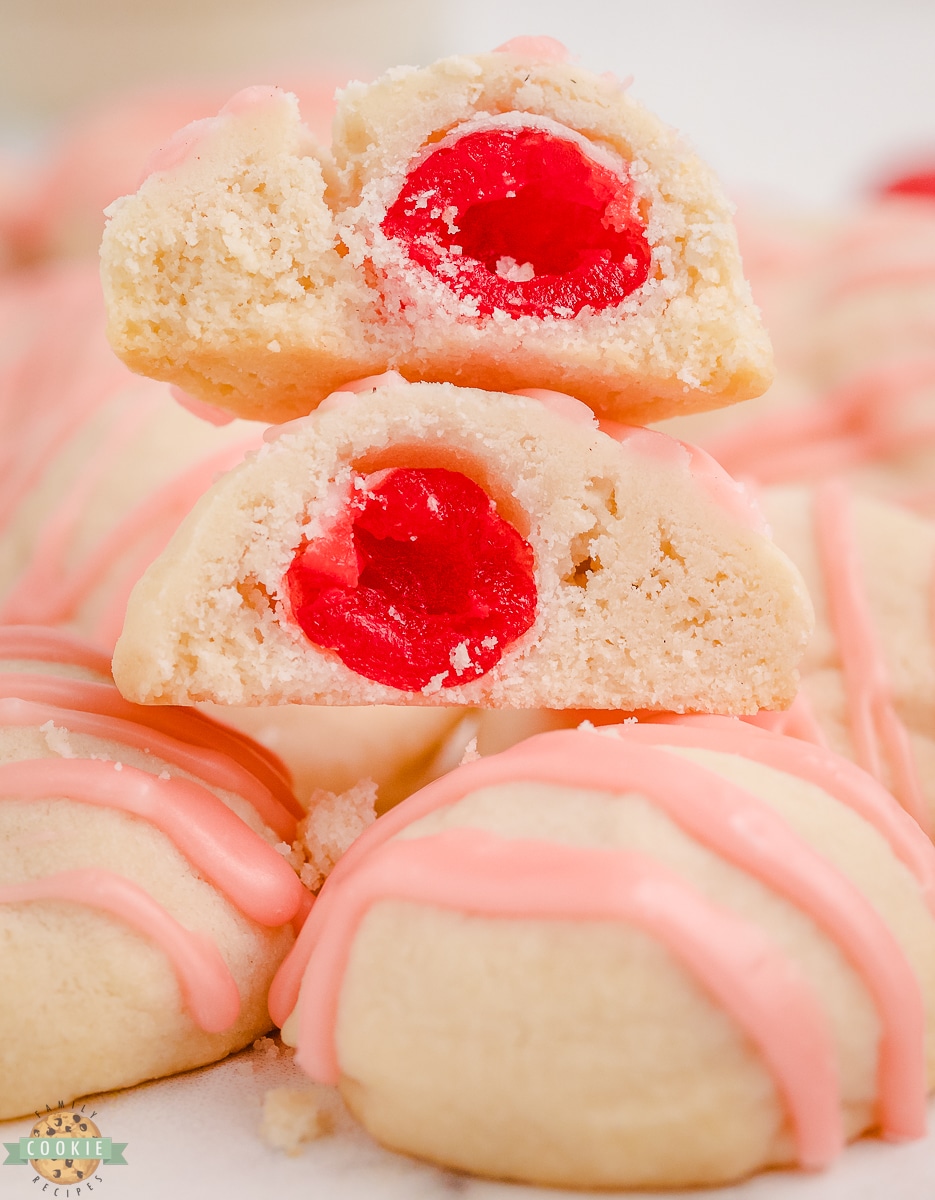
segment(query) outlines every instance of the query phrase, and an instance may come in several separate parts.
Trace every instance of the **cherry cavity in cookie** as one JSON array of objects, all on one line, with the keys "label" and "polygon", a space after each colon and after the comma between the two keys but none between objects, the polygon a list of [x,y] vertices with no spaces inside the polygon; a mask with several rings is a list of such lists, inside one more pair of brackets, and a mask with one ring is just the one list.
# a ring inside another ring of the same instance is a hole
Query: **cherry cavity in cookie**
[{"label": "cherry cavity in cookie", "polygon": [[285,577],[295,619],[313,644],[336,651],[343,662],[364,677],[406,691],[453,686],[481,676],[494,667],[506,649],[534,623],[537,597],[531,547],[499,514],[483,489],[461,473],[441,468],[395,468],[358,479],[349,508],[324,538],[310,541],[298,551]]},{"label": "cherry cavity in cookie", "polygon": [[448,285],[460,298],[475,300],[479,314],[501,310],[513,316],[572,317],[588,306],[595,312],[618,305],[645,282],[650,270],[651,252],[629,179],[588,155],[580,143],[541,127],[511,125],[477,129],[439,145],[410,172],[382,223],[382,232],[404,244],[409,257]]}]

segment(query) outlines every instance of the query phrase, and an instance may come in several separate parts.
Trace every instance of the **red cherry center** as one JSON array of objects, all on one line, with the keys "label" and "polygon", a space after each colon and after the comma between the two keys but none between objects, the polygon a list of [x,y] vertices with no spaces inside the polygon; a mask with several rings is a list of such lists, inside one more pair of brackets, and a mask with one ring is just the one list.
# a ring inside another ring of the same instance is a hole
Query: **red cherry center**
[{"label": "red cherry center", "polygon": [[884,195],[912,196],[931,200],[935,200],[935,166],[929,169],[905,175],[887,182],[882,189]]},{"label": "red cherry center", "polygon": [[358,479],[349,504],[327,535],[300,547],[287,573],[286,586],[295,619],[312,644],[335,651],[347,666],[368,679],[406,691],[455,686],[479,678],[498,662],[506,649],[534,623],[537,598],[532,550],[516,530],[501,517],[483,489],[461,473],[441,468],[396,468]]},{"label": "red cherry center", "polygon": [[572,317],[586,307],[597,311],[620,304],[647,280],[652,256],[630,181],[589,157],[577,143],[540,129],[519,128],[480,129],[434,151],[407,176],[403,188],[382,222],[382,232],[404,245],[410,259],[422,265],[463,299],[473,299],[482,315],[500,309],[517,318],[522,315]]}]

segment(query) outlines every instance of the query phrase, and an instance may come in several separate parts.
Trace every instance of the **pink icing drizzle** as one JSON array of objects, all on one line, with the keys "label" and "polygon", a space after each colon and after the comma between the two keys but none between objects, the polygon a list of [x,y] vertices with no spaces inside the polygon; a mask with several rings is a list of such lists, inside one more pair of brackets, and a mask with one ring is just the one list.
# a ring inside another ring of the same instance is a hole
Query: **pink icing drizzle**
[{"label": "pink icing drizzle", "polygon": [[592,410],[582,402],[567,394],[548,389],[532,388],[516,389],[510,394],[527,397],[538,401],[551,411],[576,424],[598,427],[598,422]]},{"label": "pink icing drizzle", "polygon": [[327,888],[319,904],[328,911],[300,1006],[299,1065],[320,1082],[336,1083],[341,1075],[333,1042],[340,988],[354,935],[368,908],[386,897],[419,902],[478,916],[628,922],[660,940],[739,1025],[764,1058],[790,1114],[803,1166],[822,1167],[834,1157],[843,1143],[836,1065],[823,1013],[813,993],[796,968],[752,925],[710,902],[668,870],[634,853],[513,839],[504,842],[478,829],[459,829],[434,836],[386,843],[368,857],[365,869],[344,877],[338,889]]},{"label": "pink icing drizzle", "polygon": [[[620,794],[631,790],[647,796],[696,839],[772,887],[805,912],[837,943],[863,980],[877,1008],[882,1028],[878,1066],[880,1121],[887,1137],[919,1137],[925,1128],[924,1013],[919,985],[895,938],[863,896],[823,858],[797,837],[765,803],[706,769],[640,741],[678,740],[675,728],[647,735],[641,726],[621,726],[617,737],[566,731],[536,736],[500,755],[464,766],[411,797],[365,833],[338,863],[321,897],[338,888],[355,872],[369,872],[372,852],[410,823],[483,787],[515,781],[541,781]],[[861,812],[861,805],[885,825],[906,858],[931,882],[931,845],[925,853],[906,824],[887,810],[886,801],[855,798],[851,764],[843,764],[844,787],[835,777],[826,751],[787,739],[730,720],[701,718],[692,734],[698,744],[743,754],[754,745],[758,757],[795,774],[798,761],[810,760],[813,772],[831,777],[833,795]],[[327,906],[318,903],[272,985],[269,1010],[279,1023],[294,1009],[303,972],[321,935]],[[315,1037],[332,1037],[332,1028],[316,1031]],[[441,888],[446,873],[434,877]],[[771,738],[777,749],[766,749]],[[302,1037],[308,1032],[302,1017]]]},{"label": "pink icing drizzle", "polygon": [[731,477],[720,463],[705,450],[652,429],[624,425],[602,419],[599,423],[601,431],[645,456],[681,469],[687,468],[694,482],[704,489],[713,502],[740,523],[768,537],[769,529],[762,512],[748,488]]},{"label": "pink icing drizzle", "polygon": [[816,488],[814,513],[815,535],[823,574],[830,619],[838,643],[846,685],[849,722],[858,762],[876,778],[883,779],[883,758],[889,762],[893,793],[926,832],[931,832],[931,822],[906,729],[895,710],[885,655],[882,650],[861,580],[860,561],[848,491],[840,481],[831,480]]},{"label": "pink icing drizzle", "polygon": [[[277,804],[298,819],[305,815],[291,789],[286,769],[276,755],[244,735],[213,720],[197,710],[166,706],[140,706],[125,700],[111,682],[108,660],[75,638],[58,630],[26,626],[13,626],[0,630],[0,653],[7,658],[68,663],[98,670],[105,665],[107,682],[83,681],[40,672],[0,672],[0,697],[15,698],[114,717],[155,729],[193,745],[207,748],[226,754],[258,778],[276,799]],[[277,809],[264,807],[260,814],[274,830],[283,820]]]},{"label": "pink icing drizzle", "polygon": [[706,715],[648,714],[639,725],[627,726],[624,738],[651,745],[687,746],[736,754],[811,782],[849,807],[876,830],[886,840],[892,851],[910,870],[918,882],[930,911],[935,917],[935,847],[916,822],[893,798],[890,792],[865,771],[823,745],[787,736],[758,736],[768,730],[751,725],[753,718],[736,718]]},{"label": "pink icing drizzle", "polygon": [[129,592],[146,567],[163,550],[182,519],[220,473],[238,464],[249,450],[259,445],[259,438],[251,437],[221,450],[182,471],[151,492],[124,515],[69,574],[64,568],[69,543],[77,534],[87,497],[101,472],[111,467],[122,438],[114,446],[109,438],[89,460],[72,489],[63,496],[38,531],[31,560],[0,605],[0,620],[11,624],[20,621],[59,623],[72,619],[91,596],[99,582],[126,555],[121,582],[112,584],[95,636],[104,645],[112,646],[122,627]]},{"label": "pink icing drizzle", "polygon": [[147,162],[140,180],[140,184],[152,174],[172,170],[186,162],[213,136],[223,127],[226,117],[243,115],[251,109],[261,107],[277,100],[285,94],[280,88],[262,85],[255,85],[239,91],[223,106],[217,116],[196,120],[174,133],[166,143],[152,154]]},{"label": "pink icing drizzle", "polygon": [[[0,314],[11,329],[9,362],[0,361],[0,528],[5,527],[23,497],[38,485],[50,462],[97,415],[115,415],[101,441],[81,462],[69,487],[42,520],[33,540],[27,565],[0,603],[0,621],[57,623],[73,620],[87,603],[104,600],[93,637],[109,652],[122,626],[127,597],[137,578],[166,544],[182,518],[219,472],[230,468],[261,441],[258,433],[205,457],[156,488],[119,519],[73,569],[67,569],[69,554],[97,484],[118,466],[123,449],[167,403],[165,386],[136,378],[114,357],[103,336],[104,318],[98,273],[82,266],[29,276],[17,287],[0,285]],[[50,313],[54,313],[54,337],[50,337]],[[106,578],[107,596],[99,594]]]},{"label": "pink icing drizzle", "polygon": [[519,36],[509,40],[496,48],[493,53],[507,54],[537,61],[568,63],[570,55],[567,49],[561,42],[547,35],[539,36]]},{"label": "pink icing drizzle", "polygon": [[170,395],[180,406],[199,418],[215,426],[221,427],[233,422],[235,418],[233,414],[216,406],[191,395],[175,385],[169,387]]},{"label": "pink icing drizzle", "polygon": [[0,887],[0,903],[12,904],[41,901],[75,902],[103,910],[134,928],[159,946],[170,962],[178,981],[183,998],[196,1024],[208,1033],[223,1032],[235,1023],[240,1011],[240,1000],[236,984],[216,945],[204,934],[187,930],[135,883],[111,872],[95,869],[77,869],[22,883]]},{"label": "pink icing drizzle", "polygon": [[908,423],[902,414],[921,389],[935,387],[935,357],[908,362],[878,364],[818,397],[812,405],[789,412],[768,414],[706,440],[706,448],[731,474],[754,478],[761,484],[811,480],[917,449],[935,441],[935,421]]},{"label": "pink icing drizzle", "polygon": [[82,667],[98,673],[109,682],[111,678],[111,663],[109,657],[76,636],[65,631],[41,626],[22,625],[10,627],[0,627],[0,659],[14,659],[61,663]]},{"label": "pink icing drizzle", "polygon": [[41,726],[50,721],[59,728],[114,741],[157,756],[215,786],[242,796],[283,840],[291,841],[295,834],[295,819],[254,775],[228,756],[206,747],[197,747],[133,721],[49,705],[16,698],[0,698],[0,726]]},{"label": "pink icing drizzle", "polygon": [[272,928],[290,921],[300,909],[305,891],[287,862],[209,790],[192,781],[176,776],[164,779],[130,766],[99,760],[42,758],[0,764],[0,799],[41,800],[62,797],[77,802],[135,814],[167,835],[180,852],[240,910],[254,921]]}]

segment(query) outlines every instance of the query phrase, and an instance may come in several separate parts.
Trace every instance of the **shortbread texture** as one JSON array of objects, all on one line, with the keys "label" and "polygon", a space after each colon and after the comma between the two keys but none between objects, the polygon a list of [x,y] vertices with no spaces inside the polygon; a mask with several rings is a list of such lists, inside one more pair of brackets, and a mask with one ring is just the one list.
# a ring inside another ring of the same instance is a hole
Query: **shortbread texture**
[{"label": "shortbread texture", "polygon": [[[288,427],[204,496],[132,595],[114,660],[115,676],[124,695],[148,703],[215,701],[226,704],[328,703],[477,704],[499,707],[600,707],[741,713],[790,703],[797,685],[796,666],[811,630],[811,606],[797,570],[764,534],[710,493],[685,446],[644,430],[620,442],[600,431],[585,408],[560,397],[576,411],[574,420],[531,398],[456,388],[449,384],[408,384],[388,378],[367,394],[337,394],[323,410]],[[533,550],[537,604],[535,622],[484,676],[412,693],[366,679],[307,639],[292,613],[284,578],[300,546],[326,534],[340,515],[357,473],[434,465],[463,473],[480,486]],[[736,484],[720,475],[736,501]]]},{"label": "shortbread texture", "polygon": [[[676,134],[637,104],[616,81],[562,63],[513,52],[445,59],[426,69],[397,68],[369,86],[353,84],[340,94],[330,153],[313,146],[300,122],[295,98],[269,90],[191,132],[188,156],[151,174],[137,194],[114,203],[101,250],[112,346],[134,370],[178,384],[193,395],[243,416],[281,422],[309,411],[336,386],[370,372],[393,367],[410,380],[445,381],[499,390],[536,386],[567,391],[613,419],[637,422],[723,405],[762,393],[772,377],[771,350],[744,279],[729,206],[712,174]],[[620,304],[599,312],[587,307],[573,317],[511,316],[501,308],[482,316],[472,297],[460,297],[382,231],[381,224],[410,172],[442,138],[502,120],[576,140],[595,158],[624,164],[653,256],[648,279]]]}]

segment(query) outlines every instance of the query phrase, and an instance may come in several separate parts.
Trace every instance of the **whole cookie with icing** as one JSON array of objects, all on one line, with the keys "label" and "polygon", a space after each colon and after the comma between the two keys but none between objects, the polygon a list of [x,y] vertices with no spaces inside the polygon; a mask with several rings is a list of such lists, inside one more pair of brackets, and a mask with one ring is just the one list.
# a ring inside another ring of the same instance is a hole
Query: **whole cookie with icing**
[{"label": "whole cookie with icing", "polygon": [[120,697],[109,678],[107,659],[72,638],[37,626],[0,629],[0,976],[0,1117],[13,1117],[45,1105],[50,1096],[76,1096],[125,1086],[211,1062],[247,1045],[269,1027],[267,988],[308,908],[308,895],[275,845],[292,838],[300,810],[283,783],[281,766],[256,746],[195,712],[140,713]]},{"label": "whole cookie with icing", "polygon": [[761,498],[777,541],[801,569],[816,607],[816,629],[802,662],[802,690],[789,711],[762,717],[770,725],[829,746],[851,758],[880,780],[929,833],[935,832],[935,682],[933,584],[935,565],[935,524],[904,509],[851,491],[839,481],[829,481],[811,488],[766,488]]},{"label": "whole cookie with icing", "polygon": [[612,419],[636,422],[730,403],[763,392],[771,377],[771,351],[743,277],[728,205],[712,175],[676,135],[633,101],[619,83],[571,65],[562,46],[546,38],[515,40],[493,54],[445,59],[424,70],[396,69],[371,85],[352,84],[339,95],[330,154],[315,146],[300,121],[296,99],[274,89],[252,88],[236,96],[214,120],[183,129],[152,163],[152,173],[137,193],[114,204],[101,251],[112,345],[132,369],[172,381],[201,399],[240,415],[280,421],[308,412],[331,390],[362,374],[394,368],[413,381],[457,380],[466,385],[505,391],[532,386],[566,390]]},{"label": "whole cookie with icing", "polygon": [[896,1141],[924,1136],[926,1094],[935,1076],[929,1047],[935,1019],[934,856],[930,842],[883,789],[855,766],[819,748],[723,718],[699,717],[668,725],[625,725],[608,734],[568,731],[538,736],[496,757],[465,765],[407,800],[363,836],[334,871],[271,991],[271,1010],[313,1079],[339,1083],[346,1102],[371,1133],[387,1146],[477,1174],[566,1187],[653,1187],[719,1184],[774,1166],[796,1163],[814,1170],[830,1163],[846,1141],[874,1128]]},{"label": "whole cookie with icing", "polygon": [[758,509],[729,477],[695,449],[644,429],[598,424],[587,407],[560,394],[505,395],[441,384],[409,384],[389,374],[335,395],[314,414],[273,432],[258,455],[225,477],[202,499],[134,591],[113,663],[123,693],[142,702],[487,704],[495,706],[612,707],[744,712],[791,701],[796,685],[795,667],[811,625],[809,602],[796,572],[767,538]]}]

